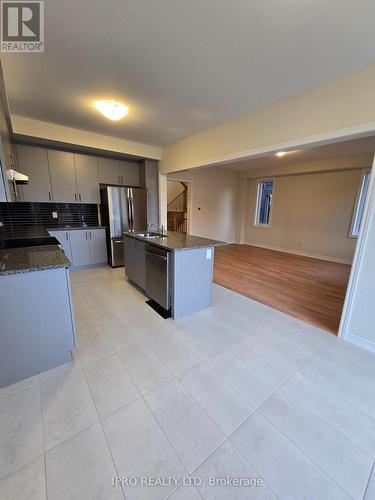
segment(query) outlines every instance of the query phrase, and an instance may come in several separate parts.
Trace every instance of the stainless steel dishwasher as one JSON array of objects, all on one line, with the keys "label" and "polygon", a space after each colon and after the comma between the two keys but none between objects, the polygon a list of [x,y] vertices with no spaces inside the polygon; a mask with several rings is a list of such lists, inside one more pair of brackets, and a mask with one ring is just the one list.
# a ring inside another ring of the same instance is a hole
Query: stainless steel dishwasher
[{"label": "stainless steel dishwasher", "polygon": [[147,296],[168,311],[170,308],[170,259],[171,252],[151,245],[146,245],[146,292]]}]

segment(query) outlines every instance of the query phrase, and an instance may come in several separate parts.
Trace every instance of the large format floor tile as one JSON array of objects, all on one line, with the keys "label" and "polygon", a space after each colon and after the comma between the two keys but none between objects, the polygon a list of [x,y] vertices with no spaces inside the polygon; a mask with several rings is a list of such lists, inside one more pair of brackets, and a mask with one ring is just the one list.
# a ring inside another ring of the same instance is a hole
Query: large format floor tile
[{"label": "large format floor tile", "polygon": [[92,499],[125,500],[120,486],[113,486],[113,479],[117,476],[100,424],[95,424],[50,450],[46,454],[46,473],[48,497],[54,500],[73,500]]},{"label": "large format floor tile", "polygon": [[205,361],[204,364],[214,373],[230,386],[254,408],[263,403],[275,390],[276,386],[259,375],[247,365],[238,360],[235,356],[227,352],[224,352]]},{"label": "large format floor tile", "polygon": [[253,407],[230,387],[202,365],[200,364],[185,372],[179,379],[189,393],[204,409],[221,430],[228,436],[252,413]]},{"label": "large format floor tile", "polygon": [[39,456],[43,451],[42,421],[40,407],[40,398],[39,385],[35,385],[29,388],[16,392],[0,399],[0,477],[10,473],[30,460]]},{"label": "large format floor tile", "polygon": [[139,391],[143,394],[157,387],[163,383],[171,379],[173,376],[166,366],[155,353],[144,344],[143,344],[119,351],[118,355],[125,367],[128,371]]},{"label": "large format floor tile", "polygon": [[[277,498],[268,487],[260,476],[240,454],[230,442],[226,441],[207,458],[194,473],[194,476],[199,476],[202,480],[203,484],[199,486],[199,490],[204,499],[211,500],[245,500],[249,499],[264,500],[277,500]],[[242,479],[242,484],[237,484],[233,481],[237,479]]]},{"label": "large format floor tile", "polygon": [[41,384],[41,392],[43,423],[44,430],[45,448],[48,449],[53,447],[76,434],[99,420],[98,419],[94,404],[86,381],[80,368],[78,368],[55,377]]},{"label": "large format floor tile", "polygon": [[281,500],[301,499],[308,500],[350,500],[351,497],[325,474],[301,451],[289,440],[267,421],[257,412],[250,417],[231,437],[231,441],[234,445]]},{"label": "large format floor tile", "polygon": [[270,398],[259,410],[266,418],[298,447],[302,450],[334,480],[354,498],[359,500],[363,497],[372,464],[373,458],[348,440],[325,422],[283,391],[279,391]]},{"label": "large format floor tile", "polygon": [[163,477],[182,477],[186,472],[183,466],[148,407],[143,400],[139,399],[109,416],[103,422],[103,426],[108,442],[119,476],[137,478],[137,484],[124,486],[125,495],[128,500],[136,499],[143,500],[150,499],[154,500],[163,499],[175,488],[174,484],[162,487],[142,485],[142,478]]},{"label": "large format floor tile", "polygon": [[44,463],[44,456],[42,455],[28,462],[23,466],[5,476],[0,479],[0,498],[3,500],[46,500],[45,472]]},{"label": "large format floor tile", "polygon": [[176,451],[187,469],[190,472],[202,462],[225,438],[216,425],[208,416],[195,400],[192,399],[179,382],[175,381],[171,381],[164,384],[157,389],[147,394],[145,398]]},{"label": "large format floor tile", "polygon": [[365,414],[339,397],[333,394],[325,388],[318,385],[312,380],[297,372],[283,385],[283,389],[291,395],[302,404],[324,420],[339,432],[358,446],[369,453],[370,455],[375,456],[375,420]]},{"label": "large format floor tile", "polygon": [[[219,499],[344,500],[375,497],[375,474],[370,472],[375,454],[375,356],[318,329],[217,285],[213,286],[213,304],[210,309],[177,321],[163,319],[145,304],[145,297],[124,279],[123,270],[101,267],[71,273],[73,304],[76,319],[78,347],[70,363],[0,390],[0,497],[8,500],[85,499],[166,499],[176,500]],[[221,483],[230,477],[258,480],[258,486],[227,487]],[[173,478],[164,486],[141,486],[148,476]],[[137,486],[125,485],[128,477],[137,477]],[[113,485],[114,479],[124,481],[123,487]],[[194,483],[199,477],[212,485]]]},{"label": "large format floor tile", "polygon": [[100,417],[107,415],[120,408],[141,395],[128,374],[125,370],[118,356],[114,354],[84,366],[84,370],[89,387],[97,410]]}]

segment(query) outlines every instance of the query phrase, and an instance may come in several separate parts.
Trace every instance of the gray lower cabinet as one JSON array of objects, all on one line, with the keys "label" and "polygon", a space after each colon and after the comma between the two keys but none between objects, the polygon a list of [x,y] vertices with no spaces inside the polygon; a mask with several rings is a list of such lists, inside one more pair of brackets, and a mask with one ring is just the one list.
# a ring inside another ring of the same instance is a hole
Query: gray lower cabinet
[{"label": "gray lower cabinet", "polygon": [[90,242],[90,246],[91,264],[102,264],[107,262],[107,258],[106,239],[105,229],[98,229],[94,230],[90,230],[89,233]]},{"label": "gray lower cabinet", "polygon": [[56,237],[60,244],[63,251],[71,262],[73,267],[92,265],[105,264],[107,263],[107,254],[105,229],[100,228],[98,229],[88,229],[64,231],[54,230],[49,231],[49,235]]},{"label": "gray lower cabinet", "polygon": [[126,277],[136,285],[144,291],[146,287],[145,253],[146,244],[142,242],[125,236],[124,239],[125,265],[125,273]]},{"label": "gray lower cabinet", "polygon": [[72,262],[71,242],[70,241],[70,231],[49,231],[50,235],[54,237],[58,240],[60,244],[62,249],[69,260]]},{"label": "gray lower cabinet", "polygon": [[0,314],[1,320],[0,337],[1,341],[0,356],[0,387],[14,383],[44,371],[66,363],[71,360],[71,352],[75,346],[74,329],[70,298],[69,273],[65,268],[55,269],[9,275],[0,277]]},{"label": "gray lower cabinet", "polygon": [[89,236],[89,232],[85,230],[70,231],[71,253],[72,257],[71,261],[73,266],[82,266],[91,264],[90,241]]}]

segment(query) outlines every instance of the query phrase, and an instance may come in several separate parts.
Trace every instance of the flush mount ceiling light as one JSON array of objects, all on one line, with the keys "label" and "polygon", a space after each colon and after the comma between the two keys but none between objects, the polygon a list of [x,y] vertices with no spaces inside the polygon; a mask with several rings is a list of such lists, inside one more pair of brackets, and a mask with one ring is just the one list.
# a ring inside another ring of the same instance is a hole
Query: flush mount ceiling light
[{"label": "flush mount ceiling light", "polygon": [[109,119],[113,121],[117,121],[125,117],[129,112],[128,108],[124,105],[116,101],[97,101],[95,104],[96,109],[104,116]]},{"label": "flush mount ceiling light", "polygon": [[276,155],[276,156],[281,157],[282,157],[288,153],[285,151],[279,151],[281,152],[277,152]]}]

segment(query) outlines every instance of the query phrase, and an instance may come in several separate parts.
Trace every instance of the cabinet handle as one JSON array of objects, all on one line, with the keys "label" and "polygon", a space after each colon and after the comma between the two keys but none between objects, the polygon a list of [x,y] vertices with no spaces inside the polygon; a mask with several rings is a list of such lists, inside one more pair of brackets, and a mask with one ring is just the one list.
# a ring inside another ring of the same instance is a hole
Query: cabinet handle
[{"label": "cabinet handle", "polygon": [[51,196],[51,192],[49,191],[48,193],[49,197],[49,201],[53,200],[52,199]]},{"label": "cabinet handle", "polygon": [[85,232],[86,241],[88,239],[87,234],[87,232]]},{"label": "cabinet handle", "polygon": [[81,203],[81,193],[79,193],[79,200]]},{"label": "cabinet handle", "polygon": [[66,239],[68,242],[69,239],[67,231],[66,234]]},{"label": "cabinet handle", "polygon": [[77,201],[77,194],[75,192],[75,201]]},{"label": "cabinet handle", "polygon": [[92,239],[92,235],[91,230],[89,234],[90,234],[90,241]]}]

